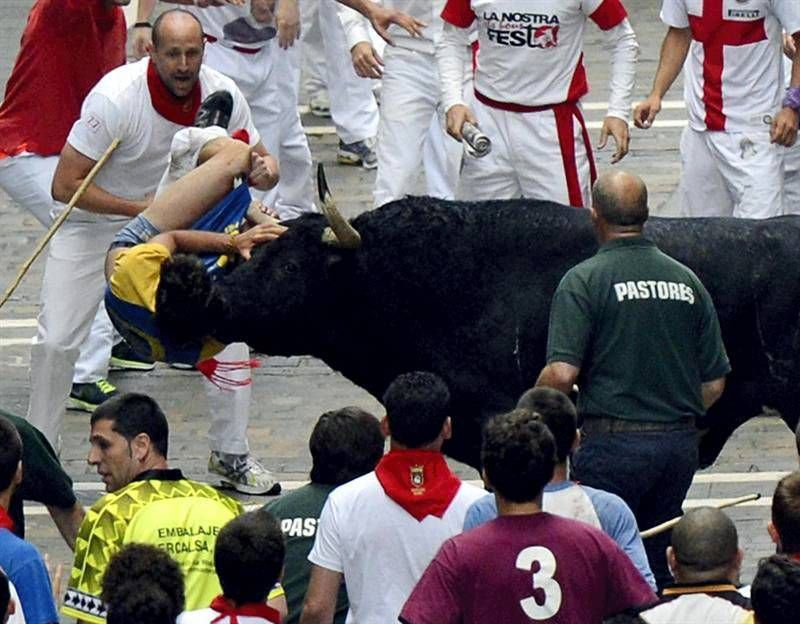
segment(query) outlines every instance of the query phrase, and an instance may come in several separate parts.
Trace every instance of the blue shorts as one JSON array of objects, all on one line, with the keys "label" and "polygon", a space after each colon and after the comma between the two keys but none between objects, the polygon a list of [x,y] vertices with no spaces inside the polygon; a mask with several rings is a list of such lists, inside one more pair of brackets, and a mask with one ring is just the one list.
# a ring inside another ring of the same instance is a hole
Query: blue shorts
[{"label": "blue shorts", "polygon": [[146,218],[141,213],[130,221],[113,239],[109,249],[124,247],[130,247],[147,242],[152,238],[161,232]]}]

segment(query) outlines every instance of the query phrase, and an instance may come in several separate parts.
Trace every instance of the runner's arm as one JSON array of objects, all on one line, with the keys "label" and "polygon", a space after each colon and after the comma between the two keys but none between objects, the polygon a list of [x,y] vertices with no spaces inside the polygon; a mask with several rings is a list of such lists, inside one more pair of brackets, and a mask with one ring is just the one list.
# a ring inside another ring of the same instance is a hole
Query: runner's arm
[{"label": "runner's arm", "polygon": [[659,62],[651,92],[647,99],[637,105],[634,111],[634,123],[639,128],[649,128],[661,108],[661,100],[672,85],[680,72],[687,57],[692,38],[691,31],[688,27],[684,28],[670,27],[662,43]]}]

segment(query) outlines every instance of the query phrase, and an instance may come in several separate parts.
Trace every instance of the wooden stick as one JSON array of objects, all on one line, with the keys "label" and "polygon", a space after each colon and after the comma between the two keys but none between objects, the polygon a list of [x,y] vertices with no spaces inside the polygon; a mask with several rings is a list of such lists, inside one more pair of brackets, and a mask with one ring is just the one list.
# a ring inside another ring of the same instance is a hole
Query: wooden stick
[{"label": "wooden stick", "polygon": [[39,242],[31,255],[23,264],[13,282],[6,290],[0,300],[0,308],[7,302],[20,283],[36,259],[69,215],[99,171],[105,164],[111,155],[121,142],[120,138],[115,138],[89,172],[73,195],[66,207],[54,221],[46,233]]},{"label": "wooden stick", "polygon": [[[664,532],[674,527],[680,520],[682,516],[678,516],[640,533],[642,540]],[[758,500],[762,495],[758,493],[755,493],[724,501],[716,506],[717,509],[722,509],[728,507],[735,506],[746,502]]]}]

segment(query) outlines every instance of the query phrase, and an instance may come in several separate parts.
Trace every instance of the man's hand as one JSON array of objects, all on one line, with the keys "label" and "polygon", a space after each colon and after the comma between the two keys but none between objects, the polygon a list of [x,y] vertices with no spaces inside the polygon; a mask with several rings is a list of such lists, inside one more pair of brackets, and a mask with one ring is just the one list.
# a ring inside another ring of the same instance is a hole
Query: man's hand
[{"label": "man's hand", "polygon": [[251,169],[248,178],[248,182],[251,186],[261,190],[268,190],[274,187],[277,183],[279,179],[279,171],[277,161],[270,155],[259,155],[254,152],[251,156]]},{"label": "man's hand", "polygon": [[388,33],[388,29],[391,24],[395,24],[406,30],[413,37],[418,37],[422,36],[422,30],[427,24],[413,17],[399,11],[380,6],[369,0],[369,18],[372,25],[376,32],[390,45],[395,45]]},{"label": "man's hand", "polygon": [[797,49],[795,41],[793,36],[786,33],[783,33],[783,51],[786,57],[791,60],[794,60]]},{"label": "man's hand", "polygon": [[363,78],[371,78],[380,79],[383,73],[383,63],[382,59],[370,42],[362,41],[352,47],[351,52],[352,64],[357,75]]},{"label": "man's hand", "polygon": [[652,94],[649,97],[636,105],[633,114],[633,120],[636,127],[642,129],[648,129],[652,124],[655,118],[660,111],[662,99],[656,95]]},{"label": "man's hand", "polygon": [[300,37],[301,27],[301,23],[297,0],[281,0],[278,5],[275,15],[275,20],[278,31],[278,43],[281,48],[285,50],[294,45],[294,42]]},{"label": "man's hand", "polygon": [[246,4],[246,0],[196,0],[195,2],[196,6],[202,8],[222,6],[229,5],[239,6],[243,6]]},{"label": "man's hand", "polygon": [[234,237],[233,243],[237,251],[245,260],[250,260],[252,249],[261,244],[275,240],[288,229],[284,226],[274,223],[266,223],[257,225]]},{"label": "man's hand", "polygon": [[600,134],[598,149],[604,149],[607,143],[608,137],[612,136],[616,144],[616,150],[611,159],[612,164],[620,161],[628,153],[629,139],[629,130],[627,122],[617,117],[607,116],[604,120]]},{"label": "man's hand", "polygon": [[132,32],[132,53],[137,60],[142,58],[147,55],[150,51],[152,43],[152,28],[141,26],[143,27],[135,27]]},{"label": "man's hand", "polygon": [[479,124],[474,114],[466,105],[460,104],[456,104],[449,109],[446,117],[448,134],[458,141],[462,141],[462,136],[461,131],[464,123],[469,122],[475,125]]},{"label": "man's hand", "polygon": [[798,112],[791,108],[784,107],[776,115],[771,125],[771,142],[787,147],[793,146],[797,138],[798,128]]}]

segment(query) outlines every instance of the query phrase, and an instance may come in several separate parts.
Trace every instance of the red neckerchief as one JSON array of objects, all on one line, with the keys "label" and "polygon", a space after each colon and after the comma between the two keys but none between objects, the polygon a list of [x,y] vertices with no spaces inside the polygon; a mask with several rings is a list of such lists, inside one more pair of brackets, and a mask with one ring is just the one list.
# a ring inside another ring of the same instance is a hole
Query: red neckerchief
[{"label": "red neckerchief", "polygon": [[172,94],[166,87],[157,72],[154,63],[150,59],[147,70],[147,82],[152,104],[157,113],[171,122],[185,126],[190,126],[194,124],[196,115],[201,103],[201,88],[198,80],[189,94],[183,98],[179,98]]},{"label": "red neckerchief", "polygon": [[431,515],[441,518],[460,488],[461,482],[452,472],[440,452],[427,450],[393,450],[383,456],[375,470],[376,476],[387,495],[417,520],[422,521],[426,516]]},{"label": "red neckerchief", "polygon": [[210,606],[211,609],[222,614],[211,620],[211,624],[218,622],[225,618],[226,616],[230,618],[230,624],[237,624],[238,620],[237,616],[246,616],[259,617],[275,624],[280,624],[281,620],[280,613],[276,610],[266,604],[258,603],[253,603],[242,605],[237,607],[222,595],[220,595],[214,598]]},{"label": "red neckerchief", "polygon": [[5,508],[0,507],[0,529],[8,529],[9,531],[13,531],[14,525],[12,518],[8,514]]}]

